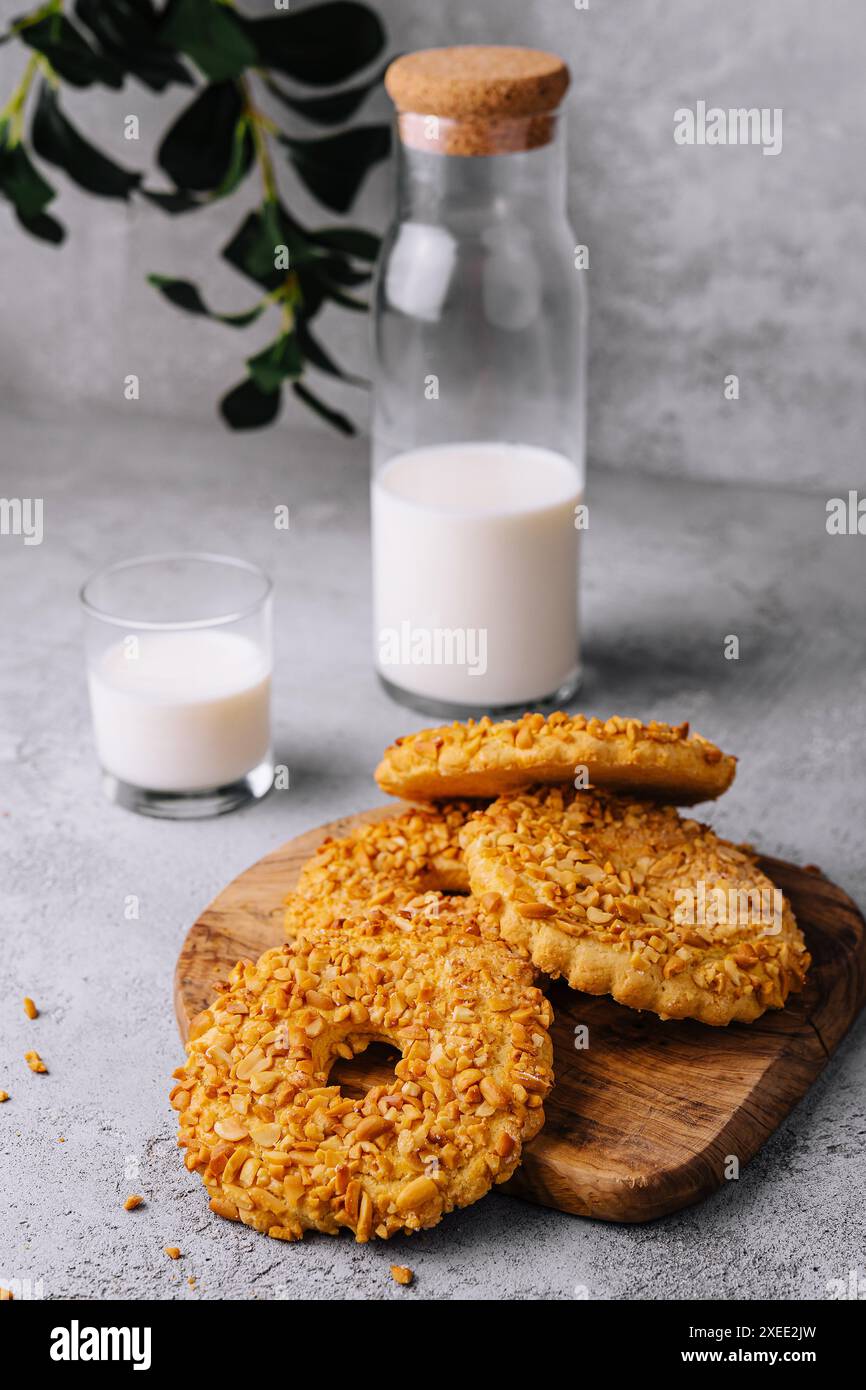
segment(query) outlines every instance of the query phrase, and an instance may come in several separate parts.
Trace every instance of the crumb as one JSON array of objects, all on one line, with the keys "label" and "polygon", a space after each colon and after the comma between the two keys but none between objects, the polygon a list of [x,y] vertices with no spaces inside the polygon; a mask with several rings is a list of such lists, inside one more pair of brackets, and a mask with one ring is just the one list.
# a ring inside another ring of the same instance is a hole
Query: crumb
[{"label": "crumb", "polygon": [[39,1011],[32,998],[26,996],[23,1001],[24,1010],[28,1018],[32,1020],[39,1016]]},{"label": "crumb", "polygon": [[24,1053],[24,1058],[33,1073],[47,1073],[47,1068],[36,1050],[32,1050]]},{"label": "crumb", "polygon": [[10,1290],[0,1287],[0,1301],[14,1301],[14,1295]]},{"label": "crumb", "polygon": [[196,1285],[196,1278],[193,1276],[188,1276],[187,1282],[190,1288],[194,1288]]},{"label": "crumb", "polygon": [[7,1102],[10,1098],[9,1093],[5,1091],[0,1091],[0,1103]]},{"label": "crumb", "polygon": [[144,1198],[138,1194],[131,1194],[126,1199],[124,1203],[124,1209],[127,1211],[133,1211],[142,1205]]},{"label": "crumb", "polygon": [[181,1252],[179,1248],[175,1246],[168,1246],[164,1248],[166,1254],[173,1260],[178,1260],[181,1256]]},{"label": "crumb", "polygon": [[414,1273],[412,1269],[406,1266],[395,1265],[391,1265],[389,1270],[394,1281],[401,1285],[406,1286],[412,1283],[414,1278]]}]

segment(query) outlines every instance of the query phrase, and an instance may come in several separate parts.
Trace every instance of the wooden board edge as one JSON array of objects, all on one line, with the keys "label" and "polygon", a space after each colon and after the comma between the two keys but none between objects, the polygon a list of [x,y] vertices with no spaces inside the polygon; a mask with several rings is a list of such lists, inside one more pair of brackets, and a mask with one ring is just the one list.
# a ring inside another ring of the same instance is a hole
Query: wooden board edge
[{"label": "wooden board edge", "polygon": [[[799,1104],[853,1024],[866,1001],[866,921],[847,892],[814,868],[815,882],[827,886],[833,912],[843,909],[855,936],[848,946],[853,969],[845,975],[854,988],[846,992],[844,1020],[834,1015],[827,1041],[813,1015],[806,1015],[778,1053],[770,1059],[738,1111],[699,1154],[649,1180],[631,1183],[624,1177],[606,1177],[590,1171],[580,1190],[593,1194],[590,1200],[576,1196],[573,1169],[567,1175],[557,1160],[555,1146],[545,1150],[543,1160],[533,1152],[544,1132],[526,1149],[521,1169],[496,1191],[579,1216],[624,1224],[646,1224],[708,1198],[724,1183],[724,1161],[733,1151],[744,1168],[761,1148],[768,1137]],[[289,852],[311,854],[325,836],[346,833],[351,826],[394,813],[394,807],[385,805],[344,817],[289,839],[237,875],[200,914],[186,935],[174,971],[173,990],[174,1010],[182,1040],[187,1040],[190,1022],[184,1006],[183,983],[191,958],[190,943],[204,924],[220,936],[223,902],[252,869],[268,862],[279,863]],[[756,1131],[748,1123],[749,1099],[760,1089],[765,1110],[768,1098],[763,1093],[768,1077],[793,1065],[801,1072],[797,1094],[786,1096],[783,1088],[774,1088],[770,1128],[753,1141],[748,1136]],[[799,867],[761,855],[771,877],[774,864],[782,870]],[[812,1029],[818,1047],[803,1046],[811,1041],[807,1029]],[[820,1014],[828,1001],[822,998],[813,1013]],[[281,919],[281,907],[274,911],[275,919]],[[862,949],[852,950],[857,941]]]}]

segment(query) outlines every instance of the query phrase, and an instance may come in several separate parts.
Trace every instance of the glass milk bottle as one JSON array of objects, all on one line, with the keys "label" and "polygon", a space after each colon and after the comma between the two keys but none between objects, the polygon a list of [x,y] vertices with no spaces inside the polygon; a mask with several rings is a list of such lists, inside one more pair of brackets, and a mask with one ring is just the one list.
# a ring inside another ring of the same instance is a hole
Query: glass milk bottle
[{"label": "glass milk bottle", "polygon": [[460,47],[409,54],[390,65],[385,84],[397,108],[398,206],[378,264],[374,318],[375,358],[372,481],[374,639],[378,676],[392,697],[427,714],[449,718],[565,703],[579,683],[578,608],[578,540],[583,524],[585,315],[582,272],[565,206],[564,131],[556,109],[568,86],[568,68],[554,55],[513,47]]}]

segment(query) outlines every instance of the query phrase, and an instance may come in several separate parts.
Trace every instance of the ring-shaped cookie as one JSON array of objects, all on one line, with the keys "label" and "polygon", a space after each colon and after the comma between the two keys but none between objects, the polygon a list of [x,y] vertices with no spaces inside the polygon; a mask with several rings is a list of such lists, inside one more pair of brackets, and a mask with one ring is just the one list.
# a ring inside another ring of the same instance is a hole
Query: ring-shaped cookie
[{"label": "ring-shaped cookie", "polygon": [[462,837],[473,892],[508,941],[527,950],[540,971],[565,978],[572,988],[595,994],[611,994],[618,1002],[668,1018],[692,1018],[714,1025],[753,1020],[769,1008],[782,1008],[790,992],[801,989],[811,960],[789,904],[759,868],[752,852],[718,838],[710,828],[667,807],[590,792],[545,788],[495,802],[469,819]]},{"label": "ring-shaped cookie", "polygon": [[[434,1226],[447,1211],[473,1203],[515,1170],[524,1145],[543,1124],[543,1101],[552,1083],[551,1008],[535,986],[529,961],[498,940],[485,940],[433,893],[421,910],[372,910],[337,928],[313,929],[235,968],[225,990],[193,1024],[186,1063],[176,1071],[171,1103],[180,1111],[180,1146],[187,1148],[186,1167],[201,1173],[215,1212],[278,1238],[296,1240],[309,1228],[335,1234],[348,1227],[360,1242]],[[347,1097],[328,1078],[334,1059],[360,1053],[374,1040],[388,1041],[402,1053],[391,1085],[374,1087],[360,1100]]]},{"label": "ring-shaped cookie", "polygon": [[326,925],[371,906],[393,907],[410,904],[415,898],[433,890],[447,894],[469,894],[468,877],[458,838],[468,816],[479,804],[461,802],[431,806],[413,806],[400,813],[368,823],[345,837],[326,839],[302,868],[295,891],[286,896],[285,931],[291,937],[308,925]]}]

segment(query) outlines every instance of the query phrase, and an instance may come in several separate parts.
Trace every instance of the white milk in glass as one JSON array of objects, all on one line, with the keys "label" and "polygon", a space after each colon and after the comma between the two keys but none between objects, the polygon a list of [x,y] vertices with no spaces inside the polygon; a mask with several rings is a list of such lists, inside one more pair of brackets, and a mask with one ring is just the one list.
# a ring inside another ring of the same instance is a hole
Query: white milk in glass
[{"label": "white milk in glass", "polygon": [[267,757],[270,747],[270,663],[257,644],[240,634],[205,630],[141,634],[106,647],[90,666],[88,677],[97,749],[103,768],[121,781],[153,791],[186,792],[225,786],[244,777]]},{"label": "white milk in glass", "polygon": [[471,442],[421,447],[394,457],[376,472],[372,486],[374,625],[378,668],[386,680],[412,694],[452,704],[491,707],[536,702],[574,679],[578,665],[578,536],[574,512],[581,499],[578,472],[570,460],[551,450],[516,444]]}]

